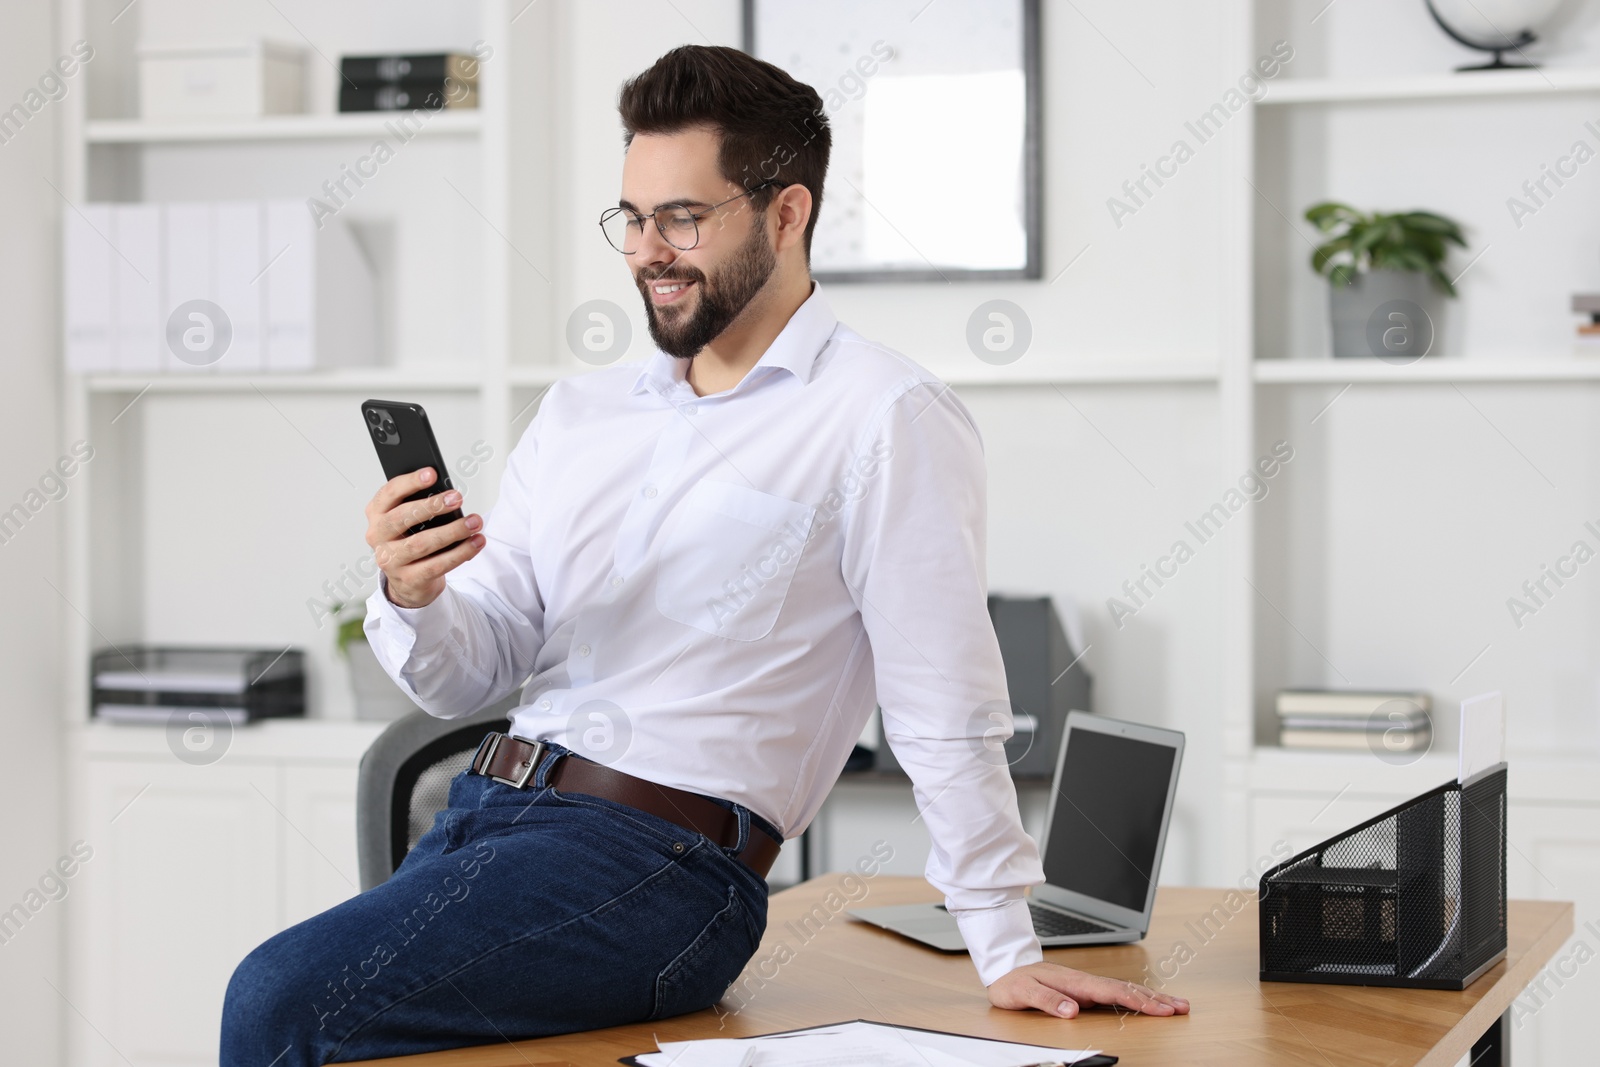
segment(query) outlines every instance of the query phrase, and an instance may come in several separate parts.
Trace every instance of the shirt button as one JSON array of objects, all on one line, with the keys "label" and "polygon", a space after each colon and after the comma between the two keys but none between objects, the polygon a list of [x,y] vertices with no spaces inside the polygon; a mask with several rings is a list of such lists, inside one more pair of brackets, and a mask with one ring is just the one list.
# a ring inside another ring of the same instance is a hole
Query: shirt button
[{"label": "shirt button", "polygon": [[614,587],[620,586],[623,581],[622,577],[617,575],[613,575],[610,580],[610,584]]},{"label": "shirt button", "polygon": [[552,706],[552,702],[548,699],[540,700],[540,708],[546,710],[550,710]]},{"label": "shirt button", "polygon": [[653,498],[657,496],[658,492],[657,488],[653,486],[647,486],[644,490],[645,497],[649,498]]},{"label": "shirt button", "polygon": [[584,644],[579,647],[578,651],[580,656],[586,657],[590,655],[591,649],[587,644]]},{"label": "shirt button", "polygon": [[688,403],[683,406],[682,410],[687,414],[691,415],[697,413],[697,405],[693,403]]}]

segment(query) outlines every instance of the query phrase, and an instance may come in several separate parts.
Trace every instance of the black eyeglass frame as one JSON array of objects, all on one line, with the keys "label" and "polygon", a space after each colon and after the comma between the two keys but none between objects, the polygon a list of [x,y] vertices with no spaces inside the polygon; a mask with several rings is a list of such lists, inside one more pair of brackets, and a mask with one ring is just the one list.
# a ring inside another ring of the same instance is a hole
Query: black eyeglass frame
[{"label": "black eyeglass frame", "polygon": [[670,205],[668,210],[685,212],[693,221],[695,226],[695,241],[687,247],[676,245],[668,236],[658,216],[662,208],[645,215],[639,215],[622,206],[612,207],[603,212],[598,223],[609,245],[623,255],[637,254],[637,247],[631,252],[618,247],[605,230],[606,224],[620,213],[633,214],[630,224],[636,221],[639,225],[641,239],[643,234],[643,223],[646,218],[654,221],[659,234],[669,246],[680,251],[688,251],[698,247],[700,239],[699,222],[722,206],[771,186],[783,184],[774,179],[768,179],[726,200],[713,204],[698,212],[685,209],[682,205]]}]

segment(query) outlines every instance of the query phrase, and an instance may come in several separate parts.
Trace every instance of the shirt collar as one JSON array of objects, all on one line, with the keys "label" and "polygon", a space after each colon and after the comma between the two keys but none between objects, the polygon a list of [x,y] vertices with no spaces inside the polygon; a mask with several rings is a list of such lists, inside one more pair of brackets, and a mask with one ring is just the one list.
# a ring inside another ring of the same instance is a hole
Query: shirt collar
[{"label": "shirt collar", "polygon": [[[823,294],[821,285],[813,279],[811,294],[794,313],[758,361],[730,393],[744,387],[745,383],[779,368],[788,371],[804,385],[810,382],[818,355],[838,326],[838,319]],[[689,361],[671,356],[656,348],[645,361],[630,391],[634,395],[648,390],[664,395],[681,383],[688,389],[685,379]]]}]

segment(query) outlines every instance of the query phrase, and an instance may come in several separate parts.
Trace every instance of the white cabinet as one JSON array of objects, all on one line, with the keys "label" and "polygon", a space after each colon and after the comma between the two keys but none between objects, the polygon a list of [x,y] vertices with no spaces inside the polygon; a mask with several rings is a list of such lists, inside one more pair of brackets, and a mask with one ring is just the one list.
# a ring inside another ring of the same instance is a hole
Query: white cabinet
[{"label": "white cabinet", "polygon": [[1513,897],[1575,901],[1575,934],[1513,1008],[1512,1046],[1514,1067],[1557,1067],[1594,1060],[1593,1012],[1600,999],[1600,852],[1600,806],[1509,803],[1508,890]]},{"label": "white cabinet", "polygon": [[180,760],[166,747],[165,730],[99,724],[74,732],[69,765],[74,770],[73,835],[93,851],[70,881],[67,998],[76,1010],[68,1016],[68,1062],[93,1067],[199,1067],[216,1063],[223,997],[233,969],[246,954],[271,935],[356,893],[358,882],[355,837],[355,790],[359,757],[381,726],[306,722],[269,722],[237,731],[227,752],[213,764],[197,765]]},{"label": "white cabinet", "polygon": [[277,817],[269,803],[277,792],[276,772],[269,766],[192,766],[177,762],[90,760],[86,806],[88,818],[78,833],[95,852],[80,876],[81,935],[94,961],[72,975],[83,1015],[106,1039],[72,1047],[71,1062],[110,1067],[125,1059],[136,1066],[214,1063],[223,994],[234,963],[275,930],[281,865]]},{"label": "white cabinet", "polygon": [[281,789],[283,818],[279,823],[286,833],[284,848],[284,926],[292,925],[332,907],[358,893],[360,881],[356,848],[356,776],[350,768],[285,764],[282,769]]},{"label": "white cabinet", "polygon": [[1272,858],[1261,870],[1309,848],[1335,834],[1358,824],[1404,802],[1408,798],[1402,795],[1356,794],[1347,791],[1334,797],[1265,795],[1251,798],[1249,840],[1251,857]]}]

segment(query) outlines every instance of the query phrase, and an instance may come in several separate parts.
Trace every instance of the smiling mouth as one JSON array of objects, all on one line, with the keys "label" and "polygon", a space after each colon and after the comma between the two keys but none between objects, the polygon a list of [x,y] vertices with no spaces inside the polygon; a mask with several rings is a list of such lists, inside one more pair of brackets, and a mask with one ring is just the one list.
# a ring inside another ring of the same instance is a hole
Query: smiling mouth
[{"label": "smiling mouth", "polygon": [[653,304],[662,305],[672,303],[679,299],[686,290],[693,286],[694,282],[679,280],[657,280],[649,283],[649,290]]}]

